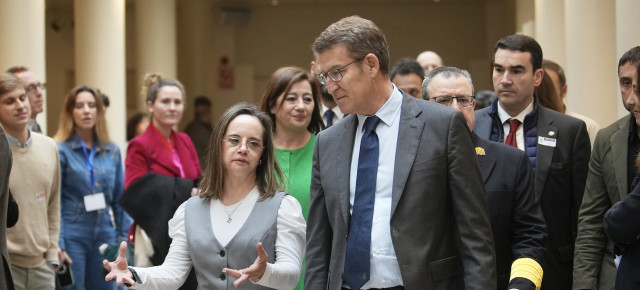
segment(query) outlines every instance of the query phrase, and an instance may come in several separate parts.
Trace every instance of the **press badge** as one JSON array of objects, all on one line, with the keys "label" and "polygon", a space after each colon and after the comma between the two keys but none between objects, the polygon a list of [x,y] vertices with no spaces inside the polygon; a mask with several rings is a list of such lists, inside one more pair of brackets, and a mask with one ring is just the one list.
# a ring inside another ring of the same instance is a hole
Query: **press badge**
[{"label": "press badge", "polygon": [[551,147],[556,147],[556,140],[558,139],[552,138],[539,136],[538,140],[538,144]]},{"label": "press badge", "polygon": [[103,193],[94,193],[96,194],[85,195],[84,197],[84,201],[86,212],[89,212],[106,208],[105,198]]}]

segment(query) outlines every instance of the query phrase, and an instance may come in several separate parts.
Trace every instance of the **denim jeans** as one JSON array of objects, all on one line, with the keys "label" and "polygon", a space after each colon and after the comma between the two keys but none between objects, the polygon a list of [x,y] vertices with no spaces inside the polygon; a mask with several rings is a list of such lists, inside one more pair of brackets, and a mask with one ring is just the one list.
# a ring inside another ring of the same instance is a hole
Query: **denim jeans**
[{"label": "denim jeans", "polygon": [[[67,229],[63,238],[66,246],[66,251],[73,262],[71,269],[73,273],[75,281],[75,285],[69,289],[91,289],[102,290],[125,289],[121,286],[116,288],[115,280],[106,282],[103,273],[102,255],[100,254],[98,249],[101,244],[106,243],[117,243],[115,229],[109,229],[104,227],[105,219],[109,218],[106,222],[110,222],[109,215],[95,214],[93,219],[88,213],[80,223],[66,223]],[[90,222],[92,219],[97,222],[95,224]]]}]

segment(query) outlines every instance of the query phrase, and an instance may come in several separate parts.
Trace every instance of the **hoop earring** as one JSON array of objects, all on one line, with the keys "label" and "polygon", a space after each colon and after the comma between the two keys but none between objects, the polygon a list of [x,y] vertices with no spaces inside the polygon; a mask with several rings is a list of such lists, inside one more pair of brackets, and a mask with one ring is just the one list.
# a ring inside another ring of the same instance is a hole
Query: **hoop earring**
[{"label": "hoop earring", "polygon": [[261,158],[258,163],[258,165],[261,165],[262,161]]}]

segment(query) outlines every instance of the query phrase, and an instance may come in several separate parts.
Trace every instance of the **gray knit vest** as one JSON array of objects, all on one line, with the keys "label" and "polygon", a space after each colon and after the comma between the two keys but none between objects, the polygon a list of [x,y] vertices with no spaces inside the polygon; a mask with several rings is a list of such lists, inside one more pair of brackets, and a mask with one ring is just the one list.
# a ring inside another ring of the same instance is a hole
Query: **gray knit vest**
[{"label": "gray knit vest", "polygon": [[198,197],[192,197],[187,202],[185,210],[185,220],[186,236],[190,255],[195,269],[198,282],[198,289],[269,289],[269,288],[253,284],[249,280],[236,288],[232,287],[236,278],[222,272],[222,268],[243,269],[252,265],[257,257],[256,244],[261,241],[268,256],[268,263],[275,263],[275,243],[277,235],[277,221],[278,211],[285,193],[277,192],[274,197],[263,200],[258,200],[244,224],[227,245],[223,247],[215,237],[212,229],[210,213],[210,198],[202,199]]}]

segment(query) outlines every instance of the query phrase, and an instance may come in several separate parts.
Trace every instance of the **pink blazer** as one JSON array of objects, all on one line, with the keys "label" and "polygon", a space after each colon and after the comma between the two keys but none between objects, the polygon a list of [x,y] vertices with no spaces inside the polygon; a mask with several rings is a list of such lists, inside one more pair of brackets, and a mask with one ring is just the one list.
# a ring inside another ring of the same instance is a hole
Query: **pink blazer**
[{"label": "pink blazer", "polygon": [[194,146],[188,135],[180,132],[171,131],[171,144],[163,137],[151,122],[146,131],[141,135],[131,140],[128,146],[125,164],[125,190],[134,181],[147,173],[157,173],[169,176],[180,176],[180,170],[174,163],[172,157],[172,152],[169,146],[173,146],[177,152],[184,172],[184,178],[195,180],[202,172],[198,157]]}]

